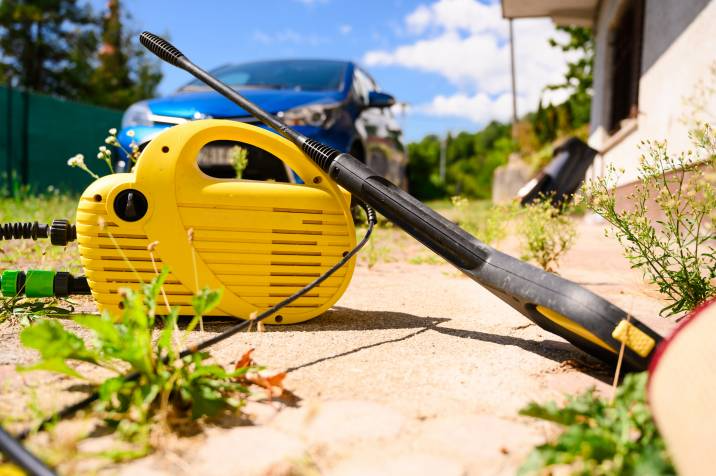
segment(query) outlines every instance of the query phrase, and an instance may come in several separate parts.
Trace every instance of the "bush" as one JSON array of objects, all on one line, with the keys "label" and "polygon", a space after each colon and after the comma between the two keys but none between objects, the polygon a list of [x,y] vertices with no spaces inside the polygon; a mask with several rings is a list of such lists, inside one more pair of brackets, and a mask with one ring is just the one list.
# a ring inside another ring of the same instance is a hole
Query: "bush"
[{"label": "bush", "polygon": [[521,260],[534,261],[546,271],[554,272],[559,260],[572,246],[576,237],[576,227],[574,222],[568,215],[571,208],[565,205],[560,208],[554,207],[548,196],[524,207],[518,226],[518,230],[522,243],[522,253]]},{"label": "bush", "polygon": [[[716,191],[712,183],[716,177],[716,136],[710,127],[706,126],[690,135],[697,150],[675,155],[668,153],[666,142],[647,141],[642,144],[645,154],[641,156],[635,190],[627,197],[631,205],[630,209],[621,210],[617,208],[615,190],[618,178],[617,170],[611,166],[604,177],[587,183],[584,190],[584,203],[609,223],[633,268],[641,270],[647,280],[655,285],[671,304],[662,309],[661,314],[671,315],[690,310],[716,294],[716,260],[712,222],[716,209]],[[655,218],[652,208],[654,204],[659,217]]]}]

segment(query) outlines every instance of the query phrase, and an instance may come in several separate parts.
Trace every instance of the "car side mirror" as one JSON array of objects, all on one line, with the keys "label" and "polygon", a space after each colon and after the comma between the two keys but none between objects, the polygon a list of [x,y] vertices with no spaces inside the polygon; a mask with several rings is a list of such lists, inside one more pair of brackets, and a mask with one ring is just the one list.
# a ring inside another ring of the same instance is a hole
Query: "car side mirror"
[{"label": "car side mirror", "polygon": [[393,106],[396,102],[394,97],[391,95],[386,93],[374,91],[370,91],[368,97],[368,101],[367,108],[384,108]]}]

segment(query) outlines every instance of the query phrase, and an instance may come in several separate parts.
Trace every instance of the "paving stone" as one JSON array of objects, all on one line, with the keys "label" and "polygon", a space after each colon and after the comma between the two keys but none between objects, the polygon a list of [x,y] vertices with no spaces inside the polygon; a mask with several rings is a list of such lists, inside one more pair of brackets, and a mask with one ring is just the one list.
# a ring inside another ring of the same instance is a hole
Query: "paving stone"
[{"label": "paving stone", "polygon": [[460,476],[466,473],[459,461],[437,456],[424,454],[404,454],[394,458],[375,460],[367,460],[363,457],[346,460],[327,472],[327,476],[394,476],[399,475],[422,476]]},{"label": "paving stone", "polygon": [[276,471],[280,468],[286,468],[288,463],[304,459],[306,452],[304,446],[298,438],[268,427],[249,426],[236,428],[229,430],[215,430],[210,432],[207,439],[191,460],[191,466],[192,474],[207,476],[254,475],[281,474],[286,471]]},{"label": "paving stone", "polygon": [[538,431],[528,425],[506,419],[488,415],[474,415],[470,416],[442,418],[426,421],[422,426],[413,444],[418,448],[433,451],[438,454],[450,457],[463,463],[468,469],[469,474],[494,474],[504,472],[513,472],[523,460],[528,450],[538,444],[542,443],[544,438]]},{"label": "paving stone", "polygon": [[404,417],[397,411],[385,405],[369,401],[349,400],[339,400],[316,403],[310,403],[298,409],[285,409],[276,419],[276,425],[285,431],[302,436],[310,445],[333,445],[357,440],[389,438],[395,437],[399,433],[404,422]]}]

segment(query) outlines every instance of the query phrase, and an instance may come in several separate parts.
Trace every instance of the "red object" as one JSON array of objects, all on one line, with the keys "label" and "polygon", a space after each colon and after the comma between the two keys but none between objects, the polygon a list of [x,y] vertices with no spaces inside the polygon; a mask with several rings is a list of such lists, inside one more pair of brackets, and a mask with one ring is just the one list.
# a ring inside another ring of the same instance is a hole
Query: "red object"
[{"label": "red object", "polygon": [[664,438],[678,472],[682,475],[714,475],[716,464],[716,300],[711,300],[691,312],[677,328],[657,349],[649,367],[648,398],[656,424]]}]

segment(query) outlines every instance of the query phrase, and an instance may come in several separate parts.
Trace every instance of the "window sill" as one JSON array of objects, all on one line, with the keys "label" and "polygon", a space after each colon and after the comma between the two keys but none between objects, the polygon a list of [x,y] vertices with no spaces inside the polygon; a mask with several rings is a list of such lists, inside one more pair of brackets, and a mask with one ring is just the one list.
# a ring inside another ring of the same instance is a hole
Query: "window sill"
[{"label": "window sill", "polygon": [[634,118],[622,120],[620,129],[613,134],[607,137],[602,146],[599,154],[604,154],[608,152],[613,148],[638,129],[638,119]]}]

